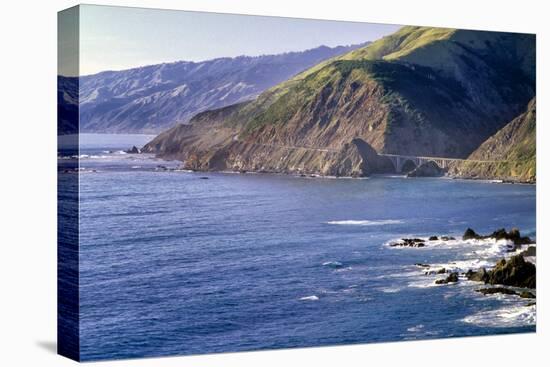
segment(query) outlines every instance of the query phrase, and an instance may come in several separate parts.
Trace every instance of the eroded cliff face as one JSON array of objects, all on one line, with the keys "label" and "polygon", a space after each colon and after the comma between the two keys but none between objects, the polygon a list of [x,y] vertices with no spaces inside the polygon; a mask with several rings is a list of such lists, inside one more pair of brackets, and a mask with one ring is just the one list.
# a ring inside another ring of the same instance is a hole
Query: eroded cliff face
[{"label": "eroded cliff face", "polygon": [[[528,182],[536,182],[536,99],[534,98],[529,104],[526,111],[514,119],[486,141],[468,157],[473,162],[466,162],[450,165],[449,174],[457,177],[487,179],[498,179]],[[474,162],[476,161],[489,161],[487,162]]]},{"label": "eroded cliff face", "polygon": [[534,94],[534,37],[529,35],[406,27],[395,34],[338,58],[324,62],[262,93],[256,100],[222,109],[204,112],[194,117],[190,126],[177,126],[154,139],[143,150],[165,157],[181,159],[187,168],[217,170],[222,169],[353,176],[359,176],[390,171],[387,160],[373,154],[362,155],[358,146],[366,146],[368,151],[412,155],[465,158],[521,111]]}]

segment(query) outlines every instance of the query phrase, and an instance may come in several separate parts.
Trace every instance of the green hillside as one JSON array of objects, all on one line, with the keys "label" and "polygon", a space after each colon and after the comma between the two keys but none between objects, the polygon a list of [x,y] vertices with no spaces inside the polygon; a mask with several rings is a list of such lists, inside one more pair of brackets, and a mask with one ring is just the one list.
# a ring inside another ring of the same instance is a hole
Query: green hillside
[{"label": "green hillside", "polygon": [[[221,114],[214,110],[201,113],[191,120],[192,127],[178,126],[164,133],[147,146],[146,150],[162,155],[169,153],[185,161],[192,153],[195,160],[209,159],[215,151],[223,149],[226,168],[249,170],[256,169],[287,172],[302,171],[324,174],[328,168],[322,162],[330,161],[326,148],[335,151],[342,149],[358,138],[380,152],[429,156],[466,157],[488,138],[523,111],[535,92],[535,35],[416,27],[404,28],[367,46],[321,63],[266,91],[255,100],[238,106]],[[172,136],[183,137],[176,142]],[[319,149],[315,156],[311,149]],[[299,147],[311,148],[307,152]]]}]

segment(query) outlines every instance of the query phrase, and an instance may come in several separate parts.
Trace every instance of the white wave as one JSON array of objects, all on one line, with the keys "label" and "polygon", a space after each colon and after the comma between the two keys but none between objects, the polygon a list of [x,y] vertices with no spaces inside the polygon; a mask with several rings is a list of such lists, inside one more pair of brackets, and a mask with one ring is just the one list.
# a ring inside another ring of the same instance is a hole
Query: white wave
[{"label": "white wave", "polygon": [[424,325],[422,324],[418,324],[420,325],[417,325],[413,327],[407,328],[407,331],[410,332],[418,332],[422,330],[423,328],[424,330]]},{"label": "white wave", "polygon": [[527,306],[523,304],[500,308],[496,310],[482,311],[466,317],[462,321],[466,323],[487,327],[506,327],[529,326],[536,325],[536,305]]},{"label": "white wave", "polygon": [[315,295],[311,295],[313,296],[308,296],[302,297],[298,300],[305,301],[318,301],[319,299],[319,297]]},{"label": "white wave", "polygon": [[387,287],[385,288],[380,288],[380,292],[381,291],[384,293],[396,293],[402,290],[402,288],[400,287]]},{"label": "white wave", "polygon": [[343,267],[343,264],[341,262],[337,261],[327,261],[329,262],[325,262],[321,265],[326,266],[332,268],[339,268]]},{"label": "white wave", "polygon": [[448,272],[457,272],[461,273],[466,272],[469,270],[477,271],[481,268],[489,268],[495,265],[494,263],[484,259],[473,258],[475,259],[458,260],[445,263],[430,264],[430,268],[426,271],[433,270],[437,270],[443,268]]},{"label": "white wave", "polygon": [[404,222],[401,220],[395,220],[389,219],[387,220],[348,220],[334,221],[330,221],[326,222],[326,224],[335,225],[345,225],[366,226],[389,225],[394,224],[401,224]]},{"label": "white wave", "polygon": [[96,155],[82,154],[77,156],[76,157],[76,158],[81,159],[103,159],[110,158],[109,156],[105,155]]}]

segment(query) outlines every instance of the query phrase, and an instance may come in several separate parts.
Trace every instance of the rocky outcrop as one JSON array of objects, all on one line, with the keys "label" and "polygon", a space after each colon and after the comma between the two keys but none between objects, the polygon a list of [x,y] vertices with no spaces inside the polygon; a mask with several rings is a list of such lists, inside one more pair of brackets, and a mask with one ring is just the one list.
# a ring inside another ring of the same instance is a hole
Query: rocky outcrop
[{"label": "rocky outcrop", "polygon": [[137,154],[141,153],[140,149],[135,146],[132,147],[132,148],[125,151],[126,153],[131,154]]},{"label": "rocky outcrop", "polygon": [[522,252],[522,255],[525,257],[532,257],[536,256],[536,247],[534,246],[529,246],[526,250]]},{"label": "rocky outcrop", "polygon": [[486,295],[500,294],[511,295],[515,295],[520,297],[521,298],[533,299],[537,297],[533,294],[534,293],[528,291],[524,291],[518,292],[512,289],[500,287],[496,287],[494,288],[486,288],[478,289],[475,291]]},{"label": "rocky outcrop", "polygon": [[503,259],[498,262],[493,269],[488,271],[483,268],[478,271],[468,271],[465,275],[467,279],[474,281],[480,281],[486,284],[499,285],[505,285],[524,288],[536,288],[536,266],[529,262],[525,261],[523,255],[520,254],[513,257],[508,260]]},{"label": "rocky outcrop", "polygon": [[508,232],[503,228],[499,229],[488,235],[480,235],[476,233],[472,228],[468,228],[465,232],[462,238],[463,240],[476,239],[488,239],[503,240],[503,239],[511,241],[517,246],[535,243],[529,237],[525,236],[521,236],[519,229],[513,228]]},{"label": "rocky outcrop", "polygon": [[481,268],[480,270],[476,271],[471,270],[471,269],[467,271],[465,275],[467,279],[472,281],[487,282],[489,278],[489,274],[487,272],[485,268]]},{"label": "rocky outcrop", "polygon": [[435,284],[442,284],[457,283],[459,280],[459,276],[457,272],[452,272],[454,273],[450,273],[447,277],[443,279],[439,279],[435,281]]},{"label": "rocky outcrop", "polygon": [[497,263],[495,267],[490,271],[488,271],[488,277],[485,283],[492,284],[498,284],[526,288],[536,288],[536,268],[534,264],[525,261],[523,255],[516,255],[507,261],[503,259]]},{"label": "rocky outcrop", "polygon": [[430,161],[421,165],[413,170],[407,174],[407,177],[440,177],[445,174],[445,170],[440,168],[434,161]]}]

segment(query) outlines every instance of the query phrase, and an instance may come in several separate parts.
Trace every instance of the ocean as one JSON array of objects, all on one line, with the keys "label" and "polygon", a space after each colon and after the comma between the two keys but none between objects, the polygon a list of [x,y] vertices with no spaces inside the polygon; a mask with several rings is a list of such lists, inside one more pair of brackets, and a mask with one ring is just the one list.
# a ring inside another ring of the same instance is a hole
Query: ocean
[{"label": "ocean", "polygon": [[[411,340],[535,331],[536,306],[528,305],[531,300],[508,295],[485,296],[475,291],[484,285],[462,279],[456,284],[434,285],[442,275],[427,275],[419,263],[460,271],[493,265],[498,259],[509,255],[505,241],[460,239],[468,226],[483,234],[502,228],[518,227],[522,234],[535,238],[536,186],[503,184],[442,178],[407,178],[399,176],[378,176],[362,179],[296,177],[288,175],[189,172],[174,170],[180,163],[162,161],[150,155],[125,154],[122,150],[145,144],[151,136],[81,134],[80,158],[80,344],[82,360],[91,360],[208,353]],[[425,237],[451,235],[452,241],[427,241],[424,248],[395,248],[388,244],[403,237]]]}]

